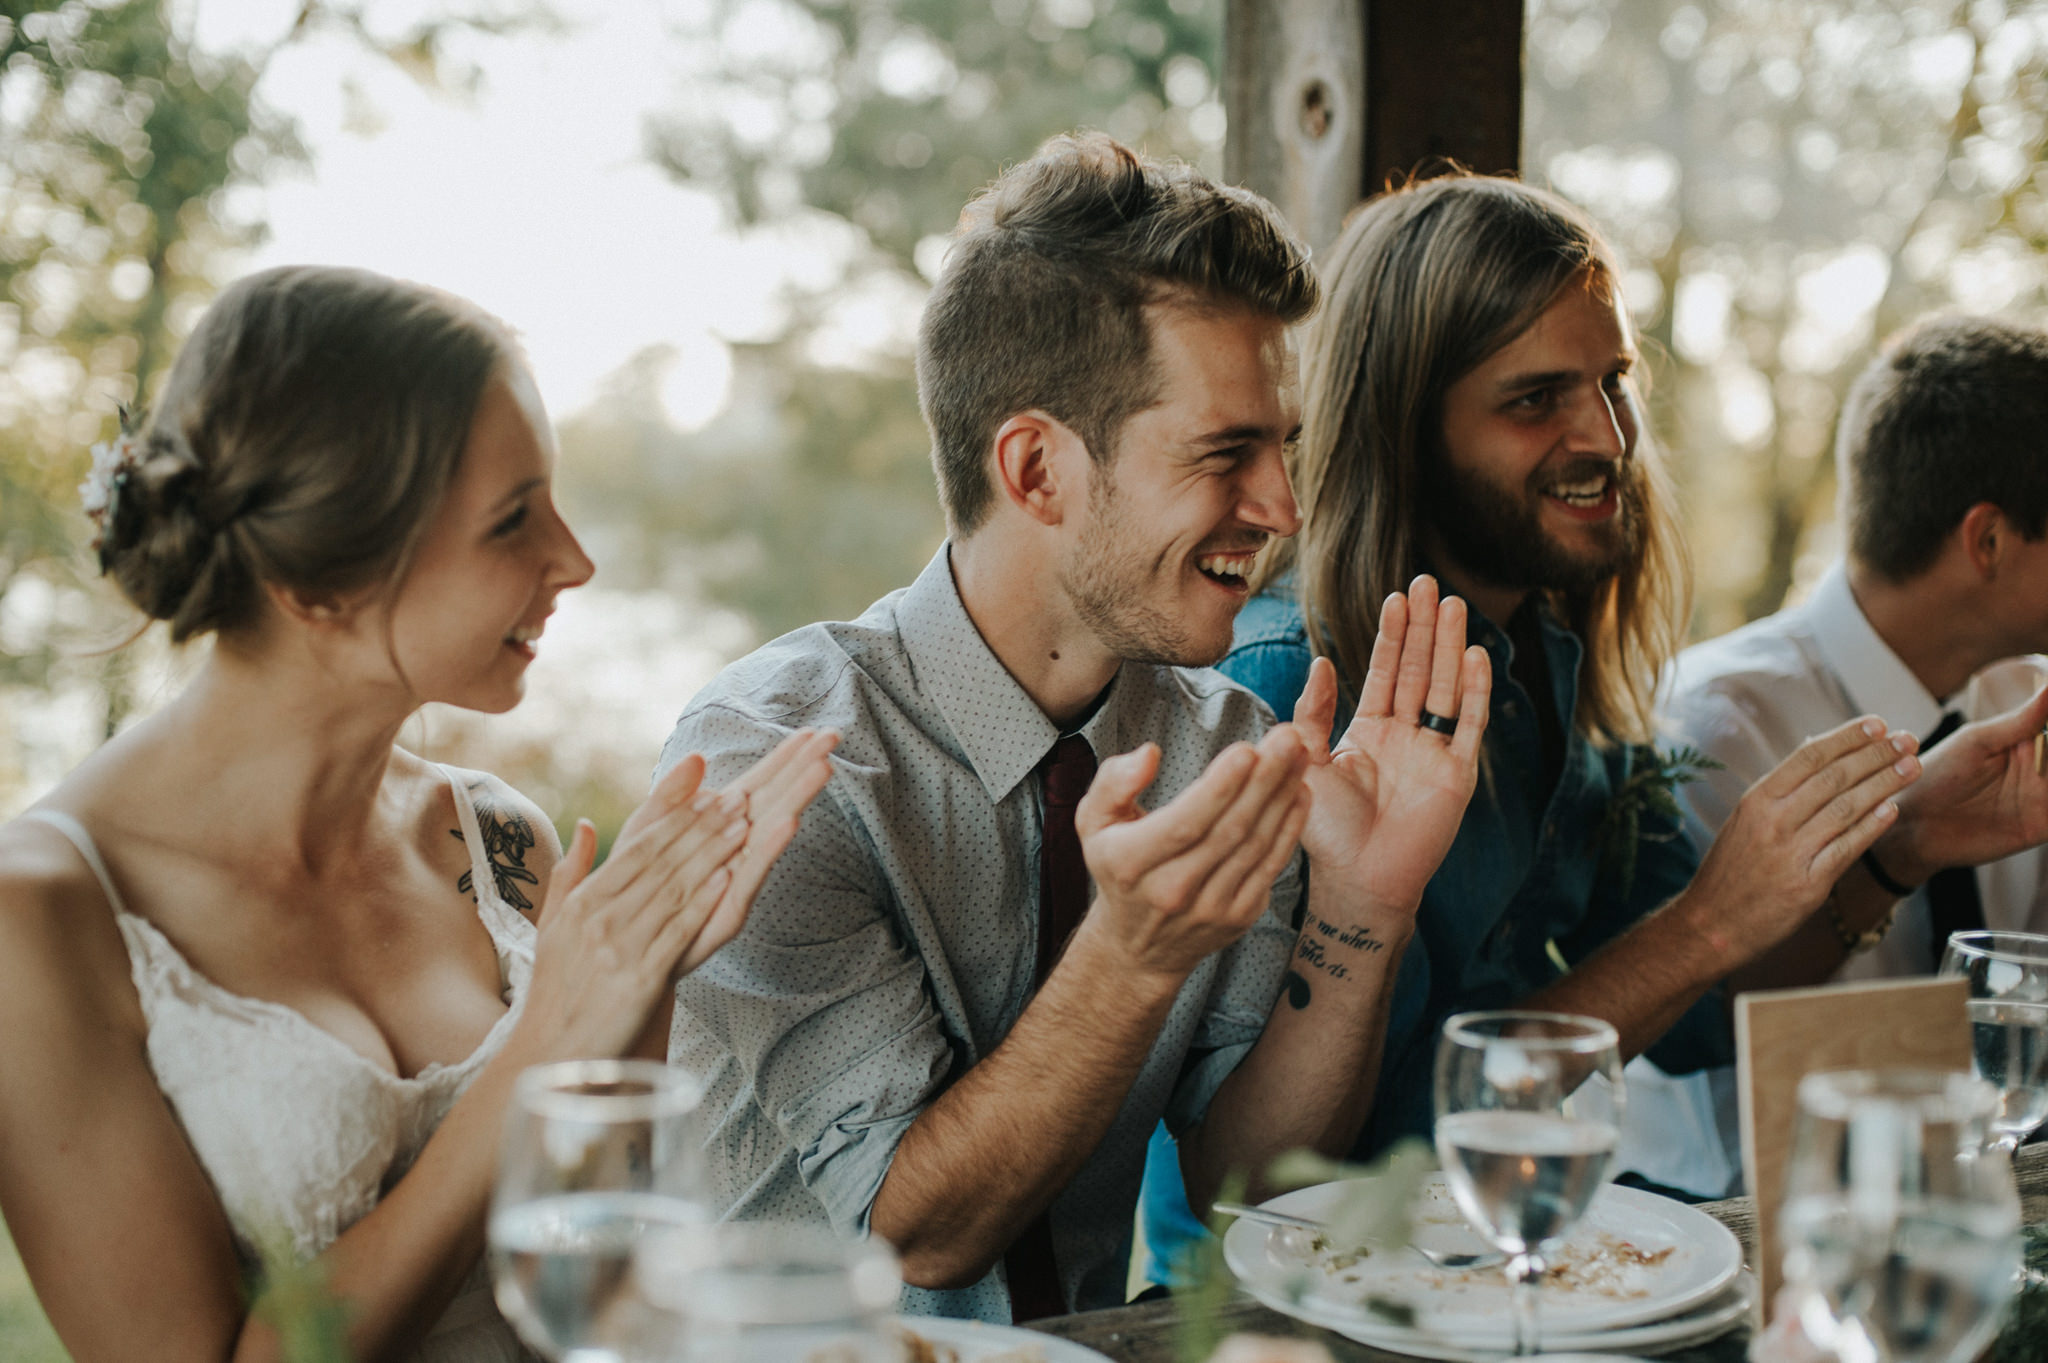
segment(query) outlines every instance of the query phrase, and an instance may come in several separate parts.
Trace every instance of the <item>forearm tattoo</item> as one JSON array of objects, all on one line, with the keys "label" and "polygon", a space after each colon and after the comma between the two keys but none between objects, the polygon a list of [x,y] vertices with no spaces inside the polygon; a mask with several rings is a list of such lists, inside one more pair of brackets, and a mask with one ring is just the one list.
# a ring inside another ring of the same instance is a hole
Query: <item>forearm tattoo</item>
[{"label": "forearm tattoo", "polygon": [[1373,936],[1370,928],[1355,926],[1341,928],[1312,914],[1306,915],[1293,958],[1297,968],[1290,968],[1283,977],[1283,987],[1290,1006],[1298,1010],[1308,1008],[1314,991],[1303,969],[1319,972],[1335,980],[1350,979],[1351,969],[1345,958],[1379,953],[1385,949],[1385,943]]},{"label": "forearm tattoo", "polygon": [[[538,875],[526,868],[526,854],[537,845],[533,829],[522,815],[495,802],[486,786],[471,786],[484,853],[492,869],[495,888],[501,900],[530,917],[535,907],[521,887],[538,885]],[[476,895],[472,871],[466,868],[458,879],[457,889],[475,901]],[[451,836],[466,842],[461,829],[452,829]]]}]

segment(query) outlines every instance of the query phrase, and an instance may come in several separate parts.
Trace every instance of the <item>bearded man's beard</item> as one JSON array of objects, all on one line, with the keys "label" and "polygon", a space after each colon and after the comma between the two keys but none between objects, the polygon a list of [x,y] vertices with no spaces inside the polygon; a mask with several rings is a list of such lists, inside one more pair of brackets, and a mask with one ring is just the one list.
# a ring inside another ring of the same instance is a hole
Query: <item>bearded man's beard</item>
[{"label": "bearded man's beard", "polygon": [[[1523,590],[1553,590],[1576,594],[1594,590],[1638,560],[1643,548],[1646,493],[1644,472],[1638,460],[1578,460],[1560,469],[1541,471],[1517,488],[1504,487],[1482,475],[1455,467],[1446,455],[1439,452],[1418,462],[1424,516],[1457,566],[1494,586]],[[1603,524],[1587,525],[1598,542],[1589,550],[1570,549],[1545,530],[1541,516],[1543,488],[1580,481],[1605,473],[1615,478],[1619,500],[1615,515]]]}]

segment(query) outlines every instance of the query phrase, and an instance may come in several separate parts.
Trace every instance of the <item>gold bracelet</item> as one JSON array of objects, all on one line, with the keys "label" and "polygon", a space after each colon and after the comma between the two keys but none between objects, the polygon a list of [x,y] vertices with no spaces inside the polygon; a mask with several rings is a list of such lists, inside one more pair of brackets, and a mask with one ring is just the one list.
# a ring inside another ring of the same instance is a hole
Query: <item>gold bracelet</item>
[{"label": "gold bracelet", "polygon": [[1892,926],[1897,913],[1898,901],[1894,901],[1881,920],[1862,933],[1855,932],[1846,921],[1841,910],[1836,892],[1831,889],[1824,902],[1833,929],[1846,954],[1852,956],[1872,948],[1882,941]]}]

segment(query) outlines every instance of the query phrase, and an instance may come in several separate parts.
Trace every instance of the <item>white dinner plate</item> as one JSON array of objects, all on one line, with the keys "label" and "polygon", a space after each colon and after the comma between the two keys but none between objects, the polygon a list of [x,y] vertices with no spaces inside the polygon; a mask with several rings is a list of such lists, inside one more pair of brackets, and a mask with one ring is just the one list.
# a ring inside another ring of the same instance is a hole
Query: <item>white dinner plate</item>
[{"label": "white dinner plate", "polygon": [[[1588,1212],[1560,1250],[1539,1297],[1546,1333],[1562,1340],[1678,1316],[1723,1294],[1741,1268],[1741,1248],[1726,1227],[1693,1207],[1640,1190],[1607,1185],[1596,1194]],[[1373,1254],[1348,1264],[1305,1253],[1301,1235],[1239,1219],[1225,1234],[1225,1260],[1240,1282],[1267,1304],[1333,1329],[1341,1319],[1381,1333],[1389,1322],[1363,1305],[1371,1296],[1404,1303],[1417,1313],[1413,1334],[1480,1350],[1506,1345],[1511,1338],[1510,1293],[1501,1265],[1461,1270],[1440,1269],[1413,1249]],[[1426,1183],[1416,1206],[1416,1236],[1444,1245],[1471,1234],[1439,1175]],[[1326,1220],[1343,1185],[1323,1183],[1267,1201],[1268,1209]]]},{"label": "white dinner plate", "polygon": [[1038,1331],[980,1321],[951,1318],[906,1316],[899,1319],[902,1326],[932,1341],[948,1345],[959,1351],[961,1363],[974,1363],[989,1356],[1016,1350],[1036,1349],[1045,1363],[1110,1363],[1106,1355],[1070,1340]]},{"label": "white dinner plate", "polygon": [[[1559,1333],[1545,1328],[1541,1338],[1545,1358],[1568,1353],[1597,1353],[1614,1363],[1619,1350],[1653,1350],[1663,1353],[1704,1343],[1751,1318],[1758,1291],[1754,1276],[1743,1270],[1724,1292],[1686,1312],[1665,1319],[1590,1333]],[[1371,1322],[1354,1316],[1323,1317],[1280,1300],[1255,1293],[1263,1305],[1383,1350],[1453,1363],[1491,1363],[1512,1346],[1506,1335],[1487,1343],[1466,1339],[1452,1341],[1374,1318]]]}]

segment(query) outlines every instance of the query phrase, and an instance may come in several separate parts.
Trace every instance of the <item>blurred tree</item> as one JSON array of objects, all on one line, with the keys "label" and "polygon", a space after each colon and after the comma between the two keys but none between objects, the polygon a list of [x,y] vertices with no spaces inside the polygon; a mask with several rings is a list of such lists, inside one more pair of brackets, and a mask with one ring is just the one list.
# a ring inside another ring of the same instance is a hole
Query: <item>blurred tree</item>
[{"label": "blurred tree", "polygon": [[[0,4],[0,357],[6,361],[0,383],[0,595],[26,570],[39,567],[60,585],[68,576],[76,519],[64,514],[88,444],[100,435],[117,404],[131,403],[162,367],[172,339],[213,286],[205,271],[212,256],[253,242],[257,229],[224,213],[218,195],[235,180],[300,152],[288,128],[265,116],[250,98],[259,68],[245,57],[212,59],[183,50],[157,0],[49,6],[6,0]],[[50,667],[52,640],[46,635],[0,654],[0,680],[38,680]],[[107,716],[115,724],[124,701],[116,699]]]},{"label": "blurred tree", "polygon": [[1830,548],[1831,434],[1840,399],[1877,339],[1927,311],[1946,306],[2037,315],[2048,296],[2048,174],[2039,169],[2048,112],[2048,4],[1989,0],[1535,0],[1528,25],[1527,171],[1592,209],[1633,263],[1627,292],[1653,346],[1654,408],[1687,494],[1701,579],[1700,631],[1713,634],[1778,607],[1809,549]]},{"label": "blurred tree", "polygon": [[[111,735],[131,706],[128,653],[80,656],[75,640],[60,650],[60,630],[93,618],[93,597],[75,590],[86,565],[72,489],[84,472],[89,444],[111,432],[117,406],[146,404],[182,337],[235,263],[264,233],[246,191],[305,157],[293,124],[262,105],[256,87],[279,49],[321,28],[340,30],[425,83],[457,87],[475,76],[446,59],[447,39],[458,29],[504,32],[548,21],[535,0],[459,11],[453,5],[412,11],[391,28],[383,4],[309,0],[279,11],[280,35],[267,49],[216,53],[198,50],[180,25],[186,7],[164,0],[0,0],[0,686],[48,684],[58,668],[72,684],[96,682],[105,698],[104,729]],[[101,621],[99,643],[119,640],[120,626]]]},{"label": "blurred tree", "polygon": [[[1001,170],[1056,132],[1095,126],[1133,144],[1219,169],[1223,122],[1214,76],[1222,0],[1022,0],[713,0],[679,43],[681,100],[648,127],[652,156],[680,180],[721,190],[742,226],[832,242],[839,264],[832,277],[792,291],[783,321],[770,335],[738,338],[732,399],[713,426],[688,436],[670,432],[655,399],[659,355],[565,434],[594,518],[632,523],[648,582],[686,576],[772,633],[816,618],[845,617],[914,575],[944,535],[910,368],[909,323],[964,203]],[[887,319],[883,326],[848,326],[848,310]]]},{"label": "blurred tree", "polygon": [[[571,518],[613,538],[602,551],[609,571],[692,598],[705,595],[748,616],[764,634],[778,634],[819,618],[847,618],[916,574],[943,536],[913,384],[900,370],[821,366],[791,354],[792,342],[736,346],[732,396],[721,416],[702,431],[683,436],[671,427],[657,394],[669,357],[654,351],[622,372],[599,403],[562,424],[564,463],[578,471],[563,493]],[[616,511],[630,505],[642,513],[623,519]]]},{"label": "blurred tree", "polygon": [[[2042,302],[2048,181],[2037,169],[2048,120],[2048,5],[2023,0],[1532,0],[1527,31],[1527,172],[1592,208],[1633,262],[1627,286],[1652,348],[1653,406],[1686,490],[1700,553],[1699,630],[1713,633],[1778,606],[1806,554],[1827,546],[1833,470],[1826,456],[1838,400],[1876,338],[1931,307],[2025,310]],[[881,274],[910,285],[934,272],[958,207],[997,170],[1058,129],[1090,125],[1215,168],[1222,121],[1211,78],[1220,26],[1215,0],[1110,5],[1099,0],[1001,0],[983,7],[942,0],[713,0],[679,55],[688,95],[649,131],[654,157],[680,178],[723,188],[740,222],[783,225],[823,219],[857,229],[841,273],[744,365],[763,377],[736,390],[735,406],[786,396],[790,408],[729,411],[713,431],[660,445],[680,484],[730,514],[673,511],[667,498],[642,498],[637,515],[653,537],[668,533],[728,571],[718,593],[772,625],[859,608],[869,580],[902,581],[938,534],[936,514],[914,496],[926,442],[913,427],[886,482],[898,495],[862,513],[903,517],[869,527],[878,553],[805,565],[775,547],[817,545],[805,507],[861,505],[866,481],[840,456],[876,442],[850,439],[836,408],[807,399],[823,366],[809,330],[831,303]],[[901,343],[862,357],[868,388],[910,382]],[[734,502],[732,441],[749,438],[762,491]]]},{"label": "blurred tree", "polygon": [[1045,137],[1073,128],[1101,128],[1126,141],[1213,165],[1219,158],[1224,123],[1213,77],[1221,28],[1221,0],[1000,0],[974,5],[952,0],[710,0],[701,27],[690,32],[686,102],[649,128],[655,157],[679,177],[728,189],[742,222],[767,220],[806,206],[850,220],[900,265],[927,267],[961,206],[1004,165],[1020,159]]}]

